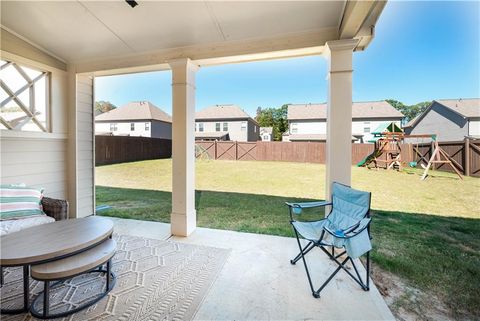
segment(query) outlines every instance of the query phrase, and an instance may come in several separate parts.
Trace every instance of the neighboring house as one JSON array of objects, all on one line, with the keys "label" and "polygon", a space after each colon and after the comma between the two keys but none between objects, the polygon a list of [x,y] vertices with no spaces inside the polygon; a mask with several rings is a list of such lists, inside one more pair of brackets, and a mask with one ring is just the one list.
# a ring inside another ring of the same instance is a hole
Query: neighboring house
[{"label": "neighboring house", "polygon": [[102,114],[95,116],[95,135],[133,136],[150,137],[155,138],[172,139],[172,121],[171,116],[148,101],[140,101],[136,102],[131,102],[123,106]]},{"label": "neighboring house", "polygon": [[216,105],[208,107],[196,113],[196,117],[195,131],[197,140],[221,140],[244,141],[257,141],[259,138],[259,126],[257,122],[246,113],[243,109],[236,105],[230,104],[226,105]]},{"label": "neighboring house", "polygon": [[[327,130],[327,104],[292,104],[288,106],[288,113],[287,117],[288,121],[289,129],[282,137],[284,141],[325,141]],[[377,128],[380,124],[387,122],[395,122],[399,126],[404,115],[386,101],[372,101],[370,102],[355,102],[352,106],[352,140],[359,142],[367,142],[373,138],[372,131]]]},{"label": "neighboring house", "polygon": [[430,106],[421,114],[416,117],[407,124],[404,129],[407,134],[437,134],[437,141],[461,141],[467,136],[476,138],[480,138],[480,98],[474,98],[472,99],[462,99],[434,100]]},{"label": "neighboring house", "polygon": [[272,141],[274,140],[273,133],[273,127],[260,127],[260,140],[263,141]]}]

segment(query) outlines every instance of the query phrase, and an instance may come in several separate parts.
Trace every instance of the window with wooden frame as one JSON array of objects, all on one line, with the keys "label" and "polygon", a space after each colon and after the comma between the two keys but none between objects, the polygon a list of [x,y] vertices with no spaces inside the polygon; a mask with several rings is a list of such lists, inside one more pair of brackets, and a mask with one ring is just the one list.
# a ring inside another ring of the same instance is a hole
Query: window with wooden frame
[{"label": "window with wooden frame", "polygon": [[30,68],[12,61],[0,60],[0,128],[8,130],[49,132],[50,95],[49,86],[50,73],[46,71]]}]

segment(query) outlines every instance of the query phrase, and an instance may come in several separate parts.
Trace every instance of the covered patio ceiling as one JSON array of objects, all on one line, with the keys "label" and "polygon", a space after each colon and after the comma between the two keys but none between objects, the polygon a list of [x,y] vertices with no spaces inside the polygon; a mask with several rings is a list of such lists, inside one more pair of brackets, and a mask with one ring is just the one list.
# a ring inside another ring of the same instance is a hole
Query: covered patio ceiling
[{"label": "covered patio ceiling", "polygon": [[218,64],[322,54],[327,60],[328,71],[326,199],[330,199],[330,186],[334,181],[349,185],[351,180],[351,132],[353,52],[365,49],[373,38],[375,24],[385,5],[385,1],[260,1],[256,2],[212,1],[172,2],[142,1],[134,8],[124,1],[80,1],[30,2],[1,1],[1,53],[3,57],[47,65],[67,75],[67,84],[60,81],[50,87],[69,99],[67,104],[60,104],[68,113],[69,164],[68,169],[69,200],[72,205],[72,217],[90,216],[94,210],[94,152],[93,133],[94,76],[172,69],[172,166],[173,170],[171,229],[174,235],[188,236],[196,229],[195,190],[195,159],[194,155],[195,135],[195,77],[198,67]]},{"label": "covered patio ceiling", "polygon": [[216,2],[205,1],[185,2],[174,2],[140,1],[138,6],[131,8],[125,1],[95,1],[33,2],[1,1],[2,38],[10,36],[5,32],[14,34],[55,56],[60,63],[76,65],[76,72],[95,72],[108,71],[128,72],[128,68],[138,71],[156,64],[158,70],[170,68],[166,63],[170,60],[187,57],[201,66],[207,65],[264,59],[321,54],[326,41],[342,39],[359,39],[356,50],[363,50],[369,43],[373,35],[375,23],[384,6],[385,1],[320,1],[238,2],[234,1]]}]

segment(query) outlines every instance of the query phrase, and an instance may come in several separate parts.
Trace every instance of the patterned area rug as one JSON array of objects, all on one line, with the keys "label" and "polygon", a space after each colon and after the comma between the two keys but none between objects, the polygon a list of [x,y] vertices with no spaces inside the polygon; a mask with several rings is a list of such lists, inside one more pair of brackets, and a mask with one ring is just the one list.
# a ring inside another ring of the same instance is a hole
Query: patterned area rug
[{"label": "patterned area rug", "polygon": [[[117,242],[118,249],[113,261],[112,269],[117,277],[115,286],[108,296],[87,309],[62,319],[63,320],[117,320],[132,321],[167,320],[191,320],[209,289],[215,280],[229,254],[229,250],[121,235],[117,235],[113,237]],[[52,288],[50,296],[50,313],[56,313],[74,308],[105,289],[105,277],[99,273],[90,273],[70,280],[58,288]],[[22,268],[6,268],[4,271],[5,283],[1,290],[2,308],[20,308],[23,301],[22,291],[23,285],[21,278]],[[43,290],[43,283],[32,280],[30,286],[32,299]],[[2,315],[1,320],[35,320],[28,314],[10,316]]]}]

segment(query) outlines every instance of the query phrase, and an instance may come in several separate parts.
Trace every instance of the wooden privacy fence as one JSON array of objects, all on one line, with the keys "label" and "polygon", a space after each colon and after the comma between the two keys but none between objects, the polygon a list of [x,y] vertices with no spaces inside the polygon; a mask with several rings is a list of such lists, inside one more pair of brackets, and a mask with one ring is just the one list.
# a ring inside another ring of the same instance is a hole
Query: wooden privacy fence
[{"label": "wooden privacy fence", "polygon": [[[306,162],[315,163],[325,163],[325,143],[319,142],[264,142],[260,141],[256,142],[217,141],[197,141],[196,145],[202,147],[196,151],[196,158],[204,158],[226,160],[246,160],[269,161]],[[352,164],[355,164],[372,152],[374,148],[373,144],[352,144]]]},{"label": "wooden privacy fence", "polygon": [[[196,151],[196,157],[201,158],[229,160],[285,161],[294,162],[325,163],[326,149],[326,144],[322,142],[260,142],[210,141],[197,141],[196,144],[200,147]],[[465,141],[455,142],[440,142],[439,145],[452,157],[454,165],[465,175],[470,176],[480,176],[480,141],[473,141],[466,139]],[[433,151],[431,143],[423,144],[404,143],[406,144],[400,144],[402,162],[407,163],[417,161],[420,168],[421,156],[428,161]],[[374,144],[352,144],[352,165],[356,164],[374,151]],[[450,167],[443,164],[436,168],[437,170],[452,171]]]},{"label": "wooden privacy fence", "polygon": [[144,160],[170,158],[172,149],[172,141],[167,139],[143,137],[121,136],[99,136],[95,136],[95,161],[96,165],[101,165],[127,162]]}]

